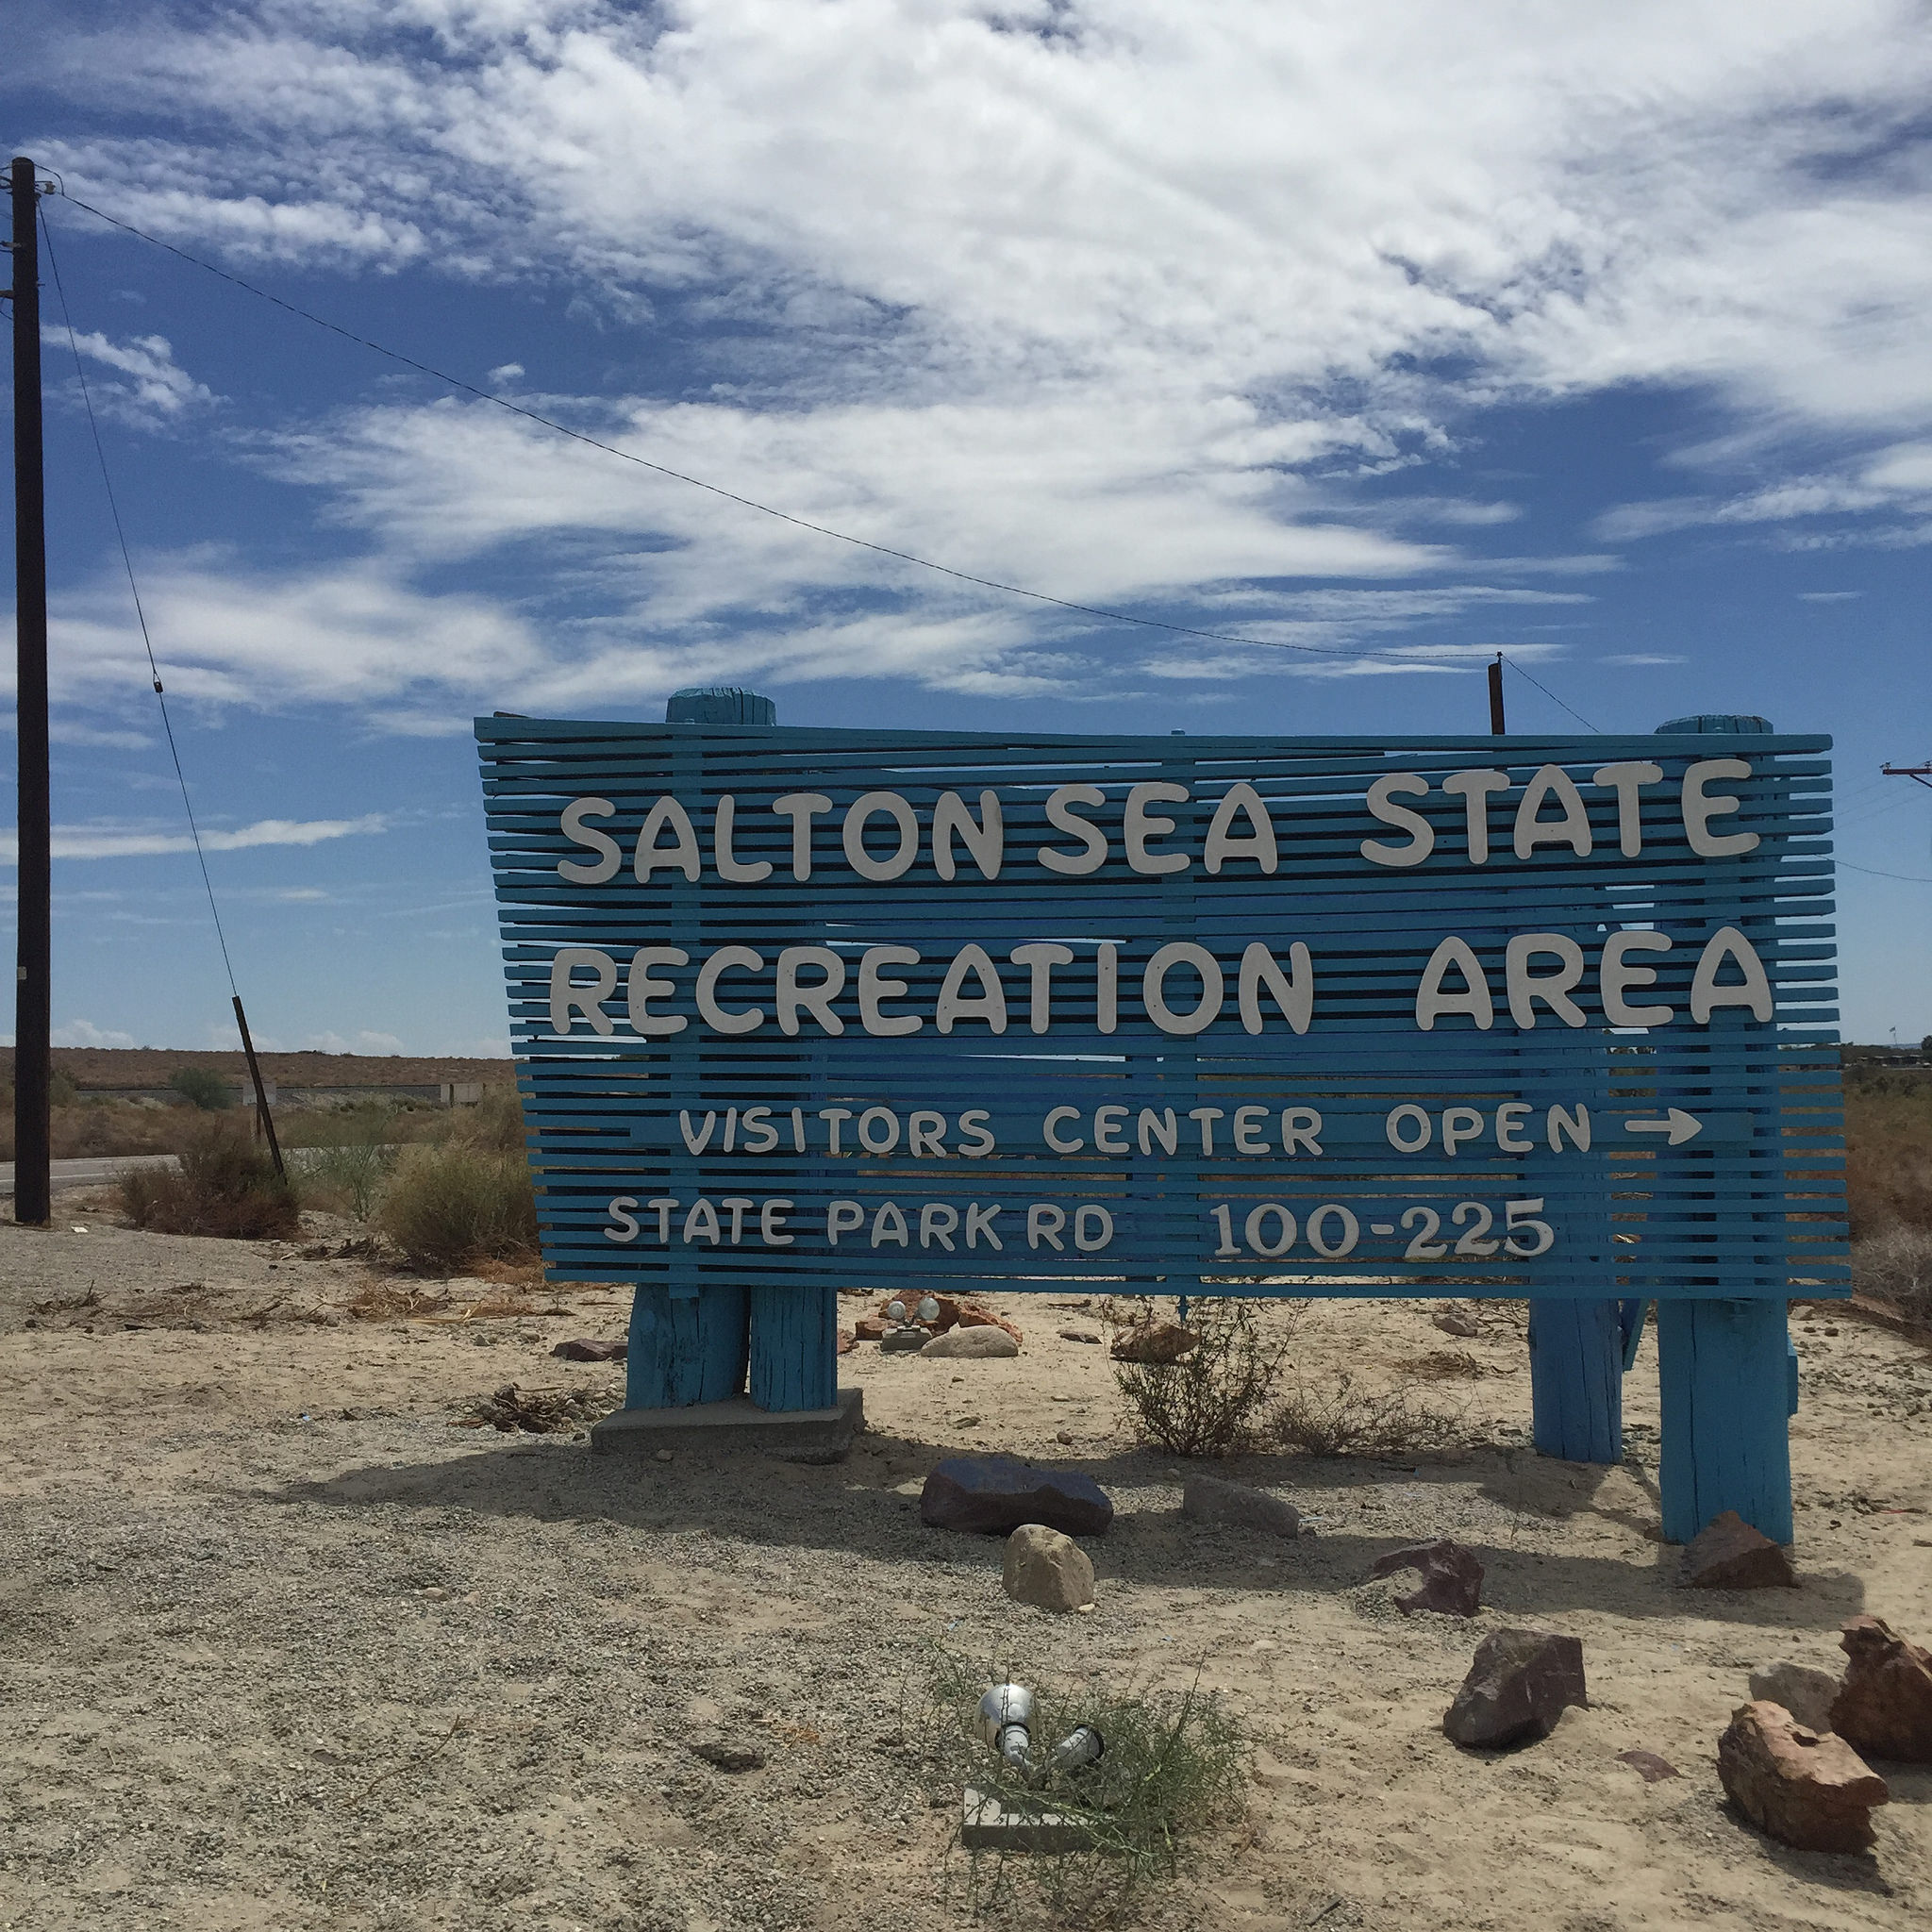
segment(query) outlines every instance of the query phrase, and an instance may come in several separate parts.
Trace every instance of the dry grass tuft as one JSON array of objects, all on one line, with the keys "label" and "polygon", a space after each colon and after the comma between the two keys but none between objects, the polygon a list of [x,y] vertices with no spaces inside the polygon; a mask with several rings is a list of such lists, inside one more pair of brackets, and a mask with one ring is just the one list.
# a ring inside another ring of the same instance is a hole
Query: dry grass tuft
[{"label": "dry grass tuft", "polygon": [[1421,1401],[1407,1388],[1378,1394],[1357,1388],[1352,1375],[1344,1373],[1334,1387],[1323,1390],[1297,1383],[1273,1416],[1273,1433],[1283,1446],[1320,1457],[1407,1456],[1443,1445],[1455,1437],[1464,1418]]},{"label": "dry grass tuft", "polygon": [[1491,1367],[1466,1351],[1451,1350],[1435,1350],[1421,1356],[1403,1359],[1395,1365],[1406,1376],[1418,1381],[1475,1380],[1507,1372]]},{"label": "dry grass tuft", "polygon": [[612,1410],[612,1402],[585,1391],[555,1389],[525,1389],[507,1383],[487,1397],[475,1398],[452,1427],[492,1427],[503,1433],[557,1433],[587,1427]]},{"label": "dry grass tuft", "polygon": [[1932,1232],[1932,1079],[1906,1073],[1870,1074],[1848,1068],[1845,1079],[1846,1182],[1851,1228],[1855,1240],[1878,1235],[1895,1224]]},{"label": "dry grass tuft", "polygon": [[529,1168],[523,1152],[507,1153],[453,1141],[406,1149],[376,1209],[376,1224],[411,1266],[423,1272],[446,1274],[488,1259],[527,1261],[538,1250],[535,1195]]}]

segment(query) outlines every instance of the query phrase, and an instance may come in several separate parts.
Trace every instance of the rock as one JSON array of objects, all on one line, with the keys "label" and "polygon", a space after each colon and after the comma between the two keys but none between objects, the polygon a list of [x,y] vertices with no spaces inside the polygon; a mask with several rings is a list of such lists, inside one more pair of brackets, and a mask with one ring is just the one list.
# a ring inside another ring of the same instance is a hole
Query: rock
[{"label": "rock", "polygon": [[1464,1339],[1474,1339],[1481,1334],[1480,1324],[1473,1315],[1460,1309],[1450,1307],[1439,1311],[1431,1317],[1432,1324],[1442,1332]]},{"label": "rock", "polygon": [[1291,1539],[1300,1533],[1300,1514],[1291,1504],[1260,1491],[1211,1477],[1191,1474],[1185,1481],[1181,1507],[1182,1517],[1207,1523],[1256,1528]]},{"label": "rock", "polygon": [[728,1774],[740,1774],[762,1768],[766,1762],[765,1755],[757,1747],[741,1741],[704,1740],[695,1743],[691,1747],[694,1755],[716,1769]]},{"label": "rock", "polygon": [[1175,1362],[1198,1345],[1199,1336],[1174,1324],[1157,1322],[1139,1324],[1125,1330],[1116,1337],[1110,1352],[1113,1359],[1136,1364],[1163,1365]]},{"label": "rock", "polygon": [[840,1356],[850,1354],[856,1349],[857,1340],[855,1332],[841,1328],[837,1331],[836,1354]]},{"label": "rock", "polygon": [[1010,1321],[991,1310],[971,1303],[958,1303],[956,1307],[958,1326],[969,1328],[987,1326],[996,1327],[1011,1337],[1016,1344],[1024,1344],[1024,1336],[1019,1327]]},{"label": "rock", "polygon": [[922,1494],[921,1520],[929,1526],[972,1532],[1006,1534],[1025,1524],[1042,1524],[1071,1535],[1105,1534],[1113,1517],[1113,1505],[1097,1484],[1084,1474],[1026,1465],[1007,1457],[955,1457],[942,1459],[927,1477]]},{"label": "rock", "polygon": [[891,1331],[891,1324],[882,1317],[869,1316],[856,1319],[853,1331],[857,1340],[876,1341],[881,1341]]},{"label": "rock", "polygon": [[1751,1700],[1775,1703],[1790,1712],[1800,1724],[1819,1732],[1832,1731],[1831,1706],[1840,1689],[1840,1680],[1826,1671],[1785,1661],[1749,1675]]},{"label": "rock", "polygon": [[1473,1552],[1449,1539],[1410,1546],[1386,1554],[1372,1565],[1371,1576],[1383,1577],[1408,1568],[1420,1573],[1421,1584],[1411,1594],[1395,1598],[1404,1613],[1424,1610],[1474,1618],[1480,1607],[1484,1567]]},{"label": "rock", "polygon": [[1020,1343],[1001,1326],[960,1326],[933,1337],[925,1342],[920,1352],[923,1356],[952,1359],[986,1359],[1016,1357],[1020,1351]]},{"label": "rock", "polygon": [[1446,1736],[1460,1745],[1495,1748],[1533,1737],[1548,1736],[1566,1707],[1588,1707],[1581,1642],[1575,1638],[1520,1627],[1495,1630],[1478,1645],[1471,1669],[1441,1723]]},{"label": "rock", "polygon": [[1676,1767],[1657,1754],[1639,1749],[1617,1753],[1617,1759],[1634,1768],[1647,1784],[1679,1777],[1683,1774]]},{"label": "rock", "polygon": [[562,1341],[555,1345],[550,1352],[554,1357],[579,1362],[605,1362],[625,1360],[627,1357],[627,1339],[599,1340],[578,1338]]},{"label": "rock", "polygon": [[1064,1429],[1058,1432],[1056,1440],[1059,1443],[1065,1445],[1072,1445],[1076,1440],[1072,1432]]},{"label": "rock", "polygon": [[1094,1601],[1094,1572],[1091,1559],[1070,1537],[1043,1524],[1029,1522],[1015,1528],[1007,1541],[1003,1575],[1004,1589],[1012,1600],[1052,1610],[1074,1612]]},{"label": "rock", "polygon": [[1772,1701],[1755,1701],[1739,1707],[1719,1743],[1719,1774],[1725,1792],[1751,1822],[1772,1837],[1801,1849],[1830,1852],[1861,1852],[1874,1841],[1869,1812],[1889,1799],[1888,1788],[1842,1738],[1801,1725],[1788,1710]]},{"label": "rock", "polygon": [[1099,1344],[1102,1339],[1099,1334],[1091,1331],[1068,1328],[1059,1331],[1060,1339],[1079,1343]]},{"label": "rock", "polygon": [[1880,1619],[1861,1614],[1843,1624],[1840,1642],[1850,1659],[1842,1687],[1830,1708],[1831,1727],[1858,1749],[1879,1757],[1912,1763],[1932,1763],[1932,1653],[1898,1636]]},{"label": "rock", "polygon": [[1797,1588],[1796,1574],[1785,1551],[1741,1519],[1736,1511],[1726,1510],[1717,1517],[1685,1547],[1679,1587],[1740,1590],[1772,1587]]}]

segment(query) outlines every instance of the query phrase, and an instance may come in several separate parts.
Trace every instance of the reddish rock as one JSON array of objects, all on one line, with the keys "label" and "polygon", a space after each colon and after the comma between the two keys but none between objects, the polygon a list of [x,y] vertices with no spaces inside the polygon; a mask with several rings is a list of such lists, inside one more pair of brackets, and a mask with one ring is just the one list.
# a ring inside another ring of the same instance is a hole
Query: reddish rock
[{"label": "reddish rock", "polygon": [[1659,1755],[1640,1749],[1617,1753],[1618,1760],[1634,1768],[1647,1784],[1679,1777],[1683,1774],[1677,1768]]},{"label": "reddish rock", "polygon": [[[971,1303],[953,1304],[958,1324],[963,1327],[987,1326],[998,1327],[1008,1334],[1017,1342],[1024,1344],[1023,1333],[1015,1324],[991,1310]],[[942,1299],[942,1310],[948,1304]]]},{"label": "reddish rock", "polygon": [[852,1353],[856,1347],[856,1337],[853,1331],[839,1329],[837,1335],[837,1342],[836,1353],[841,1356]]},{"label": "reddish rock", "polygon": [[562,1341],[555,1345],[550,1352],[554,1357],[579,1362],[606,1362],[625,1360],[627,1356],[627,1341],[624,1339],[610,1340],[596,1340],[580,1338]]},{"label": "reddish rock", "polygon": [[1409,1568],[1420,1574],[1420,1586],[1407,1595],[1396,1597],[1397,1607],[1406,1612],[1424,1610],[1473,1618],[1479,1608],[1484,1568],[1473,1552],[1447,1538],[1390,1552],[1374,1561],[1370,1575],[1380,1578]]},{"label": "reddish rock", "polygon": [[856,1339],[860,1341],[878,1341],[891,1331],[891,1325],[884,1317],[868,1316],[858,1318],[855,1323],[853,1331]]},{"label": "reddish rock", "polygon": [[1797,1579],[1787,1552],[1746,1523],[1735,1510],[1721,1513],[1686,1547],[1679,1579],[1680,1587],[1736,1590],[1774,1587],[1797,1588]]},{"label": "reddish rock", "polygon": [[1889,1799],[1888,1788],[1841,1737],[1800,1725],[1783,1707],[1767,1700],[1740,1705],[1719,1742],[1719,1772],[1724,1790],[1747,1818],[1769,1835],[1796,1848],[1828,1852],[1858,1852],[1874,1843],[1870,1811]]},{"label": "reddish rock", "polygon": [[1115,1339],[1110,1352],[1113,1359],[1136,1364],[1165,1365],[1175,1362],[1198,1345],[1199,1336],[1174,1324],[1155,1322],[1138,1324],[1124,1331]]},{"label": "reddish rock", "polygon": [[1843,1624],[1840,1644],[1850,1659],[1842,1687],[1830,1707],[1831,1728],[1859,1750],[1900,1762],[1932,1763],[1932,1654],[1896,1634],[1880,1619],[1861,1614]]},{"label": "reddish rock", "polygon": [[1478,1646],[1471,1669],[1442,1722],[1443,1732],[1457,1744],[1494,1749],[1534,1737],[1548,1736],[1566,1707],[1589,1707],[1581,1642],[1576,1638],[1522,1628],[1505,1628],[1492,1633]]}]

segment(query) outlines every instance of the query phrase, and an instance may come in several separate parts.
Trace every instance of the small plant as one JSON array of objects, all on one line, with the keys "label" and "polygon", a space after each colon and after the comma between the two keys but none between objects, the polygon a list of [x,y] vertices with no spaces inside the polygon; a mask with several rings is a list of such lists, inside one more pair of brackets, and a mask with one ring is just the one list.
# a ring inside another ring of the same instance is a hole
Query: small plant
[{"label": "small plant", "polygon": [[446,1274],[478,1258],[514,1258],[534,1253],[538,1245],[534,1189],[525,1154],[498,1152],[454,1141],[406,1148],[378,1205],[375,1223],[411,1266],[423,1272]]},{"label": "small plant", "polygon": [[1220,1457],[1243,1453],[1260,1441],[1291,1343],[1294,1325],[1307,1303],[1290,1303],[1288,1324],[1272,1339],[1264,1335],[1253,1303],[1231,1297],[1191,1301],[1187,1327],[1197,1339],[1195,1345],[1171,1363],[1115,1361],[1115,1382],[1136,1432],[1179,1457]]},{"label": "small plant", "polygon": [[175,1071],[167,1083],[170,1089],[197,1109],[213,1112],[225,1110],[233,1105],[234,1095],[229,1084],[210,1068],[190,1064]]},{"label": "small plant", "polygon": [[[1253,1750],[1241,1724],[1217,1695],[1193,1688],[1178,1693],[1036,1687],[1032,1731],[1034,1770],[1017,1768],[978,1740],[974,1724],[980,1698],[995,1676],[953,1657],[942,1657],[928,1686],[926,1708],[918,1722],[928,1790],[936,1801],[958,1806],[962,1790],[974,1789],[1009,1811],[1046,1810],[1084,1827],[1092,1848],[1085,1852],[970,1854],[970,1906],[976,1913],[993,1907],[1008,1884],[1033,1889],[1058,1924],[1117,1924],[1130,1915],[1151,1886],[1181,1876],[1195,1860],[1206,1834],[1239,1821],[1244,1813]],[[1101,1758],[1075,1771],[1058,1773],[1045,1764],[1054,1744],[1080,1725],[1091,1726],[1105,1741]]]},{"label": "small plant", "polygon": [[1852,1246],[1853,1281],[1857,1294],[1893,1306],[1909,1320],[1932,1326],[1932,1229],[1895,1223]]},{"label": "small plant", "polygon": [[1282,1446],[1324,1458],[1353,1455],[1402,1456],[1441,1445],[1454,1436],[1459,1418],[1427,1405],[1404,1388],[1379,1394],[1357,1388],[1353,1375],[1344,1373],[1331,1389],[1317,1389],[1301,1382],[1294,1386],[1273,1416],[1273,1432]]},{"label": "small plant", "polygon": [[231,1123],[208,1122],[183,1148],[179,1169],[139,1168],[124,1174],[120,1185],[123,1208],[135,1226],[158,1232],[244,1239],[284,1239],[299,1232],[299,1200],[293,1186],[276,1173],[268,1153],[254,1146],[245,1130]]},{"label": "small plant", "polygon": [[368,1221],[382,1185],[394,1164],[396,1150],[391,1141],[394,1121],[393,1109],[380,1106],[358,1106],[342,1109],[311,1124],[309,1136],[312,1144],[303,1149],[301,1158],[305,1181],[318,1205],[335,1208],[360,1221]]}]

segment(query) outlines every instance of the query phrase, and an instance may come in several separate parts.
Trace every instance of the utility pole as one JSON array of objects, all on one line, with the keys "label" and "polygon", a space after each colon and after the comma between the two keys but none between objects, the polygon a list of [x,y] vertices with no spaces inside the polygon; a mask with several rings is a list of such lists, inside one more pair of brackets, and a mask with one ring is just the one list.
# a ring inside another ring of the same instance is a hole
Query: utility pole
[{"label": "utility pole", "polygon": [[25,1224],[44,1224],[50,1217],[51,891],[45,537],[36,169],[30,158],[16,156],[10,162],[17,612],[18,929],[15,1042],[15,1221]]},{"label": "utility pole", "polygon": [[1499,651],[1488,668],[1488,689],[1491,734],[1497,736],[1506,735],[1505,708],[1503,685],[1503,656]]},{"label": "utility pole", "polygon": [[1932,764],[1924,764],[1915,767],[1907,767],[1886,764],[1881,767],[1881,774],[1887,775],[1902,775],[1909,777],[1932,790]]}]

